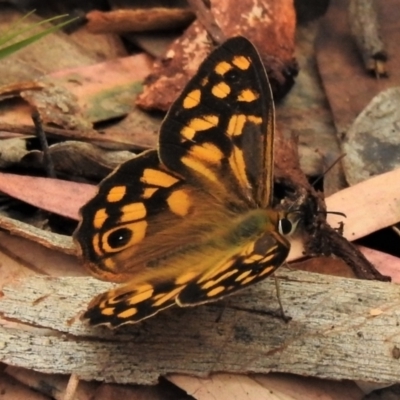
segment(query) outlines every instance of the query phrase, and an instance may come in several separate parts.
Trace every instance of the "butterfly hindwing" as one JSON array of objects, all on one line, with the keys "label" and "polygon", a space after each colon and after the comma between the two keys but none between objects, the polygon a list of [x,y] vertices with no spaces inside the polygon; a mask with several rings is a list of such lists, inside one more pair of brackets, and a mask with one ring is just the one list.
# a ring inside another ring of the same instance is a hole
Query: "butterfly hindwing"
[{"label": "butterfly hindwing", "polygon": [[198,269],[182,271],[179,276],[170,276],[169,278],[149,280],[140,284],[132,282],[105,293],[94,299],[89,306],[85,316],[94,325],[105,324],[112,328],[129,323],[135,323],[148,318],[177,303],[182,307],[193,306],[218,300],[265,278],[276,270],[277,266],[281,265],[287,256],[289,248],[288,243],[285,238],[278,234],[265,233],[257,239],[240,248],[240,252],[230,254],[226,251],[216,249],[209,267],[204,263],[200,273]]},{"label": "butterfly hindwing", "polygon": [[191,306],[214,301],[231,294],[251,284],[259,282],[275,271],[285,260],[289,251],[289,244],[285,238],[278,234],[265,233],[260,237],[243,248],[241,252],[232,257],[224,264],[214,266],[186,285],[177,297],[177,303],[181,306]]}]

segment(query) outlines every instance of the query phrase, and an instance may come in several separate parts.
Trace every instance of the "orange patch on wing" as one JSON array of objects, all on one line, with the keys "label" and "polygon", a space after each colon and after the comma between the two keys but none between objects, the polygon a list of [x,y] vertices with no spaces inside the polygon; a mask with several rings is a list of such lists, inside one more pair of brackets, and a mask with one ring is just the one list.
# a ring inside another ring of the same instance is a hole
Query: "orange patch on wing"
[{"label": "orange patch on wing", "polygon": [[188,109],[189,109],[196,107],[200,102],[201,98],[201,92],[199,89],[195,89],[187,94],[183,101],[183,108]]},{"label": "orange patch on wing", "polygon": [[212,94],[218,98],[222,99],[228,96],[231,91],[231,90],[230,86],[226,83],[225,82],[221,82],[213,86],[211,90]]},{"label": "orange patch on wing", "polygon": [[214,70],[217,74],[222,75],[223,75],[227,72],[233,68],[233,66],[229,63],[225,61],[221,61],[223,62],[218,63],[215,68]]},{"label": "orange patch on wing", "polygon": [[194,118],[190,120],[186,126],[181,129],[181,135],[187,140],[193,140],[196,133],[202,131],[210,129],[218,125],[219,119],[217,115],[204,115],[200,118]]},{"label": "orange patch on wing", "polygon": [[247,70],[251,64],[250,60],[248,57],[242,56],[235,56],[233,59],[232,63],[237,67],[242,70]]},{"label": "orange patch on wing", "polygon": [[163,187],[169,187],[179,181],[179,179],[163,171],[157,170],[149,168],[144,169],[142,177],[141,176],[140,181],[148,185]]},{"label": "orange patch on wing", "polygon": [[121,208],[122,215],[121,216],[119,220],[120,223],[135,221],[142,219],[146,216],[147,212],[145,205],[141,202],[137,202],[133,203],[130,203],[122,207]]},{"label": "orange patch on wing", "polygon": [[100,208],[102,209],[97,210],[93,219],[93,224],[95,229],[101,229],[104,223],[107,219],[109,216],[105,208]]},{"label": "orange patch on wing", "polygon": [[117,316],[118,318],[125,319],[130,318],[135,315],[136,315],[138,311],[136,307],[132,307],[120,312]]},{"label": "orange patch on wing", "polygon": [[108,202],[117,202],[119,201],[125,196],[127,187],[123,185],[122,186],[120,185],[121,186],[116,186],[112,188],[111,188],[106,197]]},{"label": "orange patch on wing", "polygon": [[207,297],[214,297],[222,292],[226,291],[224,286],[220,286],[211,290],[207,293]]},{"label": "orange patch on wing", "polygon": [[177,190],[173,191],[167,199],[167,203],[170,209],[173,213],[182,217],[188,214],[190,210],[190,208],[192,204],[189,196],[186,190]]},{"label": "orange patch on wing", "polygon": [[250,89],[245,89],[240,93],[238,97],[238,101],[249,102],[251,102],[259,98],[259,94]]}]

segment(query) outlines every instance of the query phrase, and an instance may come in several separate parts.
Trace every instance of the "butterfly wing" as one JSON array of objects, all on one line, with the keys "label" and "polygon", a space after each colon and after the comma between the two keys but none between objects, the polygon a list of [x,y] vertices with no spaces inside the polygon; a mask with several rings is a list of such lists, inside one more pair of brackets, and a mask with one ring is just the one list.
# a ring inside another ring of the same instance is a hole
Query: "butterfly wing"
[{"label": "butterfly wing", "polygon": [[264,208],[271,205],[272,195],[274,118],[274,108],[271,91],[265,70],[257,51],[249,41],[242,37],[236,37],[228,40],[209,56],[172,106],[165,119],[160,130],[159,153],[162,163],[185,178],[188,182],[197,184],[202,180],[206,186],[220,187],[223,183],[227,195],[234,196],[252,207],[257,206]]},{"label": "butterfly wing", "polygon": [[103,324],[114,326],[141,321],[174,304],[192,305],[215,300],[265,277],[280,265],[286,257],[290,245],[277,231],[278,213],[271,209],[273,153],[274,115],[272,98],[264,68],[257,52],[251,43],[243,38],[239,37],[228,40],[207,58],[169,111],[161,127],[158,154],[150,151],[122,165],[101,183],[98,195],[82,208],[82,221],[75,236],[87,265],[96,276],[102,279],[129,283],[101,295],[91,302],[85,316],[94,325]]},{"label": "butterfly wing", "polygon": [[[154,237],[163,227],[162,221],[167,221],[168,225],[178,224],[190,207],[187,186],[181,178],[163,168],[160,163],[157,152],[153,150],[145,152],[135,158],[124,163],[101,182],[97,195],[81,208],[82,218],[74,236],[86,265],[92,274],[101,279],[118,282],[127,282],[141,265],[132,261],[136,253],[142,253],[139,246],[146,237]],[[161,214],[163,217],[158,224],[150,223]]]}]

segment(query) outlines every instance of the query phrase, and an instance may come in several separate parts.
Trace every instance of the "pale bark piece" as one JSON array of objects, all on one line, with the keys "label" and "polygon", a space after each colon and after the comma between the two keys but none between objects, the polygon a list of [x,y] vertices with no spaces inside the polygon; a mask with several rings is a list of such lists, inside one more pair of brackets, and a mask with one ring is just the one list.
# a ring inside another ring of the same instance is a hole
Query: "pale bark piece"
[{"label": "pale bark piece", "polygon": [[17,163],[21,160],[21,158],[29,152],[27,149],[27,141],[26,139],[15,137],[17,138],[6,138],[0,141],[0,169],[4,169]]},{"label": "pale bark piece", "polygon": [[326,380],[319,380],[315,378],[303,377],[287,374],[272,373],[265,375],[255,375],[245,376],[241,375],[221,374],[217,373],[206,379],[181,375],[169,375],[168,379],[196,398],[196,400],[207,400],[211,399],[226,400],[241,399],[296,400],[304,399],[311,400],[318,400],[322,399],[331,400],[361,400],[363,396],[363,392],[352,382],[337,382]]},{"label": "pale bark piece", "polygon": [[216,374],[208,379],[204,379],[193,377],[188,377],[181,375],[177,375],[167,378],[175,384],[183,389],[197,400],[217,399],[220,400],[248,400],[257,399],[280,400],[279,394],[271,393],[269,389],[265,388],[252,378],[247,376],[228,374]]},{"label": "pale bark piece", "polygon": [[388,172],[367,180],[338,192],[326,199],[327,211],[339,211],[346,214],[346,218],[328,213],[327,219],[329,224],[333,227],[337,227],[339,222],[344,222],[344,228],[343,234],[350,242],[383,228],[390,226],[400,221],[400,198],[399,194],[400,168],[393,171]]},{"label": "pale bark piece", "polygon": [[41,90],[31,90],[23,91],[19,94],[25,101],[31,105],[32,109],[37,111],[41,116],[44,125],[51,124],[69,129],[73,129],[85,131],[92,129],[92,123],[85,117],[83,109],[79,107],[77,97],[67,89],[61,86],[49,84],[46,82]]},{"label": "pale bark piece", "polygon": [[[77,262],[77,258],[65,252],[67,251],[60,252],[60,249],[44,249],[42,243],[36,243],[31,239],[27,239],[10,235],[6,232],[0,231],[0,263],[3,267],[0,276],[0,288],[10,282],[14,282],[22,277],[39,274],[47,275],[56,277],[67,276],[85,276],[89,275],[84,266]],[[75,255],[75,247],[70,237],[64,236],[66,243],[69,243],[69,251]]]},{"label": "pale bark piece", "polygon": [[59,251],[66,254],[75,255],[77,254],[75,246],[70,236],[62,235],[40,229],[26,223],[1,215],[0,216],[0,228],[6,230],[12,234],[28,239],[50,249]]},{"label": "pale bark piece", "polygon": [[[126,383],[155,383],[159,375],[182,373],[203,377],[214,371],[240,373],[280,371],[323,378],[360,380],[387,383],[399,380],[400,367],[395,350],[400,347],[398,324],[400,316],[400,287],[394,284],[341,278],[281,269],[279,273],[280,293],[286,315],[292,318],[288,323],[270,314],[278,310],[274,281],[269,279],[221,302],[190,309],[173,308],[139,324],[112,331],[105,328],[88,328],[77,318],[94,295],[114,286],[91,278],[59,278],[31,277],[17,284],[3,288],[4,295],[0,300],[0,312],[7,318],[21,321],[29,325],[15,325],[4,320],[0,335],[0,359],[5,363],[48,373],[75,373],[82,379],[92,379]],[[44,331],[30,328],[33,324],[39,326]]]}]

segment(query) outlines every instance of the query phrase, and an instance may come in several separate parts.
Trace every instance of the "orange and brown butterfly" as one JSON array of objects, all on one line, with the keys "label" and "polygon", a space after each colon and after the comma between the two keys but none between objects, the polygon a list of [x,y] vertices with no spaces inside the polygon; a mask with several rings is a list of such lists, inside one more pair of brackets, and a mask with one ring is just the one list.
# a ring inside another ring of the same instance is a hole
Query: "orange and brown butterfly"
[{"label": "orange and brown butterfly", "polygon": [[100,183],[98,194],[81,209],[82,220],[74,235],[86,265],[94,276],[105,280],[125,283],[92,299],[84,316],[92,325],[107,325],[114,328],[127,323],[136,323],[176,304],[182,307],[193,306],[218,300],[265,278],[277,269],[287,257],[290,245],[285,236],[291,228],[285,213],[272,208],[274,119],[274,107],[268,79],[259,55],[252,43],[243,37],[234,37],[225,42],[208,56],[170,109],[160,128],[158,150],[147,151],[120,166]]}]

